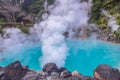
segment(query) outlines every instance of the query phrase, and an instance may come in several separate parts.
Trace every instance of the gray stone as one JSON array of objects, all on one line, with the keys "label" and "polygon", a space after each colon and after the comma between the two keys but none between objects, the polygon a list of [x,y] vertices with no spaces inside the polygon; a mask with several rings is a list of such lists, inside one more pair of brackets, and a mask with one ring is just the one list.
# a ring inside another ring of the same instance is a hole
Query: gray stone
[{"label": "gray stone", "polygon": [[43,71],[48,73],[49,76],[51,73],[52,72],[58,72],[59,70],[57,66],[55,65],[57,64],[51,63],[47,63],[49,64],[45,64],[43,67]]},{"label": "gray stone", "polygon": [[62,73],[61,71],[60,77],[63,78],[69,77],[72,76],[70,71],[66,70],[65,69]]}]

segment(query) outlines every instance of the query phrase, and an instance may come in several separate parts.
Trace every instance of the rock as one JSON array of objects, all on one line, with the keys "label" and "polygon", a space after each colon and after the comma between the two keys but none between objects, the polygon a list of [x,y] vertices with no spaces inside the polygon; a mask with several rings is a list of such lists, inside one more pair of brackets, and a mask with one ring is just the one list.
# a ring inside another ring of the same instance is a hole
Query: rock
[{"label": "rock", "polygon": [[83,80],[81,78],[77,77],[70,76],[70,77],[65,78],[62,80]]},{"label": "rock", "polygon": [[57,64],[51,63],[47,63],[49,64],[45,64],[43,67],[43,71],[48,73],[49,76],[51,73],[52,72],[58,72],[59,70],[57,66],[55,65]]},{"label": "rock", "polygon": [[46,79],[49,80],[61,80],[61,78],[56,76],[47,76]]},{"label": "rock", "polygon": [[59,80],[60,79],[59,74],[58,72],[52,72],[51,75],[47,75],[46,78],[48,80]]},{"label": "rock", "polygon": [[[16,62],[10,64],[11,64],[5,67],[1,68],[0,71],[2,71],[1,74],[0,78],[4,78],[4,79],[2,79],[2,80],[21,80],[22,77],[26,74],[27,70],[23,68],[19,61],[16,61]],[[1,79],[0,80],[1,80]]]},{"label": "rock", "polygon": [[120,80],[120,73],[118,69],[111,68],[110,66],[106,65],[99,65],[94,71],[94,76],[96,79],[103,80]]},{"label": "rock", "polygon": [[97,80],[93,78],[92,77],[86,76],[81,75],[78,71],[74,71],[72,74],[72,76],[80,78],[82,80]]},{"label": "rock", "polygon": [[8,80],[7,76],[4,71],[1,71],[0,69],[0,80]]},{"label": "rock", "polygon": [[43,79],[41,74],[37,73],[36,72],[31,70],[32,71],[28,71],[27,74],[20,80],[42,80]]},{"label": "rock", "polygon": [[81,75],[78,71],[74,71],[73,73],[72,71],[72,76],[81,78],[85,77]]},{"label": "rock", "polygon": [[61,71],[60,77],[64,79],[64,78],[72,76],[70,71],[66,70],[65,69],[62,73]]},{"label": "rock", "polygon": [[111,80],[120,80],[120,73],[118,69],[112,68],[111,73]]},{"label": "rock", "polygon": [[41,70],[39,70],[35,72],[38,72],[36,73],[43,74],[43,71]]},{"label": "rock", "polygon": [[4,71],[0,71],[0,76],[4,75],[6,73]]},{"label": "rock", "polygon": [[94,77],[87,76],[81,75],[78,71],[74,71],[71,75],[71,72],[67,70],[67,69],[63,67],[59,69],[58,68],[56,65],[57,64],[51,63],[46,64],[43,68],[43,70],[39,71],[35,72],[37,71],[30,70],[27,66],[22,66],[19,61],[16,61],[14,62],[9,65],[5,67],[1,67],[0,70],[0,80],[120,80],[120,74],[119,70],[111,67],[107,65],[101,65],[97,67],[94,71]]},{"label": "rock", "polygon": [[81,79],[84,80],[98,80],[94,78],[89,76],[85,76]]},{"label": "rock", "polygon": [[63,72],[64,70],[68,70],[66,68],[62,67],[59,69],[59,72]]},{"label": "rock", "polygon": [[59,74],[58,72],[53,72],[52,71],[51,76],[57,76],[58,78]]},{"label": "rock", "polygon": [[58,77],[54,77],[49,80],[60,80],[62,79]]},{"label": "rock", "polygon": [[33,23],[33,17],[31,15],[27,15],[29,16],[25,16],[23,19],[23,22],[29,23]]}]

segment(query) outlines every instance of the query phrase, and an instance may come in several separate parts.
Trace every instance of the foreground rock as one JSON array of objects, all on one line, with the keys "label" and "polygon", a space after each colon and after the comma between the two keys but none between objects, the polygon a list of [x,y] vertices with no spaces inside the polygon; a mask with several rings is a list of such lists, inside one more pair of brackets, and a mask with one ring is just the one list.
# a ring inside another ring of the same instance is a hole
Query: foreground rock
[{"label": "foreground rock", "polygon": [[94,72],[94,77],[100,80],[120,80],[120,73],[118,69],[112,68],[110,66],[106,65],[101,65],[97,67]]},{"label": "foreground rock", "polygon": [[24,66],[23,68],[19,61],[17,61],[5,67],[1,68],[0,69],[0,80],[20,80],[26,75],[27,71],[27,70]]},{"label": "foreground rock", "polygon": [[19,61],[15,61],[17,62],[12,63],[9,65],[5,67],[0,67],[0,80],[120,80],[120,73],[118,69],[112,68],[110,66],[106,65],[101,65],[97,67],[94,71],[94,77],[85,76],[81,75],[78,71],[75,71],[71,73],[70,71],[65,68],[60,68],[60,69],[56,66],[57,65],[53,63],[49,63],[43,66],[43,69],[40,71],[34,71],[27,68],[29,67],[25,66],[22,66]]}]

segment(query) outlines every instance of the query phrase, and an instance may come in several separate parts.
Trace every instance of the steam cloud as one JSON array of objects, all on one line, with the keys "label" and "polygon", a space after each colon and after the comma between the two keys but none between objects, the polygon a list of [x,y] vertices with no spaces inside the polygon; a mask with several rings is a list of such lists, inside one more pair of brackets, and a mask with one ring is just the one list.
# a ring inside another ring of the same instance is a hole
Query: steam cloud
[{"label": "steam cloud", "polygon": [[65,38],[64,33],[67,32],[69,33],[68,37],[72,37],[74,36],[76,32],[75,31],[80,28],[85,27],[88,25],[89,16],[88,14],[91,7],[91,0],[87,2],[82,1],[78,0],[56,0],[55,4],[53,5],[48,7],[48,11],[50,12],[50,15],[45,18],[44,19],[43,21],[38,24],[34,24],[36,25],[34,26],[37,31],[37,35],[38,34],[40,39],[41,39],[42,44],[42,48],[43,54],[42,58],[40,58],[40,61],[42,61],[42,65],[43,65],[49,62],[53,62],[57,64],[60,67],[65,65],[65,61],[68,54],[68,48],[65,42]]},{"label": "steam cloud", "polygon": [[[40,39],[42,43],[42,47],[43,55],[40,59],[40,60],[42,64],[43,65],[49,62],[53,62],[57,64],[60,67],[65,65],[65,61],[68,54],[68,50],[69,50],[67,45],[65,41],[66,36],[65,35],[64,36],[65,32],[69,32],[68,37],[71,38],[75,36],[78,29],[86,27],[88,25],[89,15],[88,16],[91,6],[91,0],[90,0],[87,2],[85,2],[81,0],[56,0],[54,5],[48,6],[50,7],[46,7],[47,6],[47,1],[45,5],[44,5],[46,8],[44,9],[50,13],[50,14],[45,13],[43,16],[43,21],[42,21],[38,24],[37,22],[34,27],[35,28],[31,28],[29,33],[30,33],[29,35],[25,34],[20,31],[20,29],[16,28],[8,28],[4,29],[4,34],[2,38],[0,35],[0,53],[3,53],[1,54],[0,55],[0,59],[2,59],[2,54],[7,53],[6,51],[10,52],[11,50],[13,54],[11,55],[6,54],[5,58],[6,57],[7,59],[7,55],[9,57],[13,55],[17,55],[16,53],[18,52],[15,52],[20,50],[16,50],[14,49],[18,49],[26,44],[28,44],[34,41],[38,41],[38,37]],[[81,34],[81,32],[77,33],[80,34]],[[37,31],[37,35],[35,34]]]},{"label": "steam cloud", "polygon": [[120,26],[118,25],[115,17],[108,14],[109,13],[105,10],[103,10],[103,14],[108,18],[108,26],[111,27],[112,31],[112,32],[117,31]]},{"label": "steam cloud", "polygon": [[[36,41],[39,39],[37,38],[35,38],[35,34],[32,28],[31,27],[30,34],[31,35],[24,34],[20,29],[13,27],[9,27],[11,28],[5,28],[3,31],[4,35],[2,35],[4,36],[0,35],[0,60],[2,60],[4,58],[11,58],[12,56],[16,56],[20,54],[16,54],[21,51],[21,47],[22,48],[26,45]],[[8,53],[12,53],[12,55],[10,54]]]}]

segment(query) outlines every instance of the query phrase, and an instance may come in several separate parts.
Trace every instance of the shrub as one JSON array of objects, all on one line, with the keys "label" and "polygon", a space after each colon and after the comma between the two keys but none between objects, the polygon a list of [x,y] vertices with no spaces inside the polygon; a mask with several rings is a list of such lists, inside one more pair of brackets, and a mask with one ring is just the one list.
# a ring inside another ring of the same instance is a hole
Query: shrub
[{"label": "shrub", "polygon": [[29,27],[18,25],[16,26],[24,33],[29,34]]},{"label": "shrub", "polygon": [[4,18],[0,18],[0,23],[6,22],[5,21],[5,19]]}]

